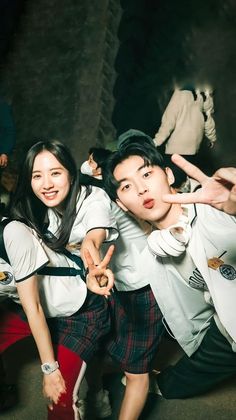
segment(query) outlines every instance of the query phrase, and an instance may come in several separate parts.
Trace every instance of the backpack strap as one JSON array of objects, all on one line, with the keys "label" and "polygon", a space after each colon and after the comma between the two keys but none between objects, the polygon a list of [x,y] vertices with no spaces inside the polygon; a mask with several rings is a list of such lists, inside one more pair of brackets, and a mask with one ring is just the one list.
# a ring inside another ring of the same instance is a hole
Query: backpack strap
[{"label": "backpack strap", "polygon": [[[71,267],[54,267],[46,266],[37,271],[37,274],[41,275],[68,276],[75,276],[79,275],[84,281],[85,277],[85,271],[82,259],[78,256],[70,253],[67,249],[63,249],[63,253],[78,266],[78,269]],[[5,226],[13,220],[9,218],[7,218],[0,221],[0,257],[10,265],[10,262],[6,251],[3,237],[3,233]]]},{"label": "backpack strap", "polygon": [[42,275],[63,276],[75,276],[80,275],[80,276],[84,281],[85,279],[85,270],[82,259],[78,256],[69,252],[65,247],[62,252],[65,255],[71,260],[77,264],[78,268],[79,269],[77,269],[73,267],[54,267],[46,266],[37,271],[37,274]]}]

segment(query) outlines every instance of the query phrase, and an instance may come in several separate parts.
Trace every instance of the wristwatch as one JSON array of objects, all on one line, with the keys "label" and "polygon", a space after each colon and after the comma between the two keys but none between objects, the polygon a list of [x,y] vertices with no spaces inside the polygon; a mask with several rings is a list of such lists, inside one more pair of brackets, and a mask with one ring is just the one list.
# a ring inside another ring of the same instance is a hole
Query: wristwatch
[{"label": "wristwatch", "polygon": [[59,368],[59,364],[56,360],[55,362],[49,363],[45,363],[41,365],[41,369],[43,373],[48,375],[52,373]]}]

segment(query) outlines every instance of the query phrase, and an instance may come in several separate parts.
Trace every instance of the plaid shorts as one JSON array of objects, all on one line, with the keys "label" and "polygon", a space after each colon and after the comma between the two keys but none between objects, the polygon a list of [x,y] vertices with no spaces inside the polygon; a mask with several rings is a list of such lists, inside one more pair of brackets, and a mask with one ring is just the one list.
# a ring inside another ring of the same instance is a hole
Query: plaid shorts
[{"label": "plaid shorts", "polygon": [[151,371],[151,365],[156,353],[164,328],[162,322],[162,314],[157,303],[150,286],[149,285],[134,291],[128,291],[122,292],[115,290],[113,294],[109,299],[113,328],[112,335],[107,344],[107,350],[110,355],[120,366],[123,370],[132,373],[145,373]]}]

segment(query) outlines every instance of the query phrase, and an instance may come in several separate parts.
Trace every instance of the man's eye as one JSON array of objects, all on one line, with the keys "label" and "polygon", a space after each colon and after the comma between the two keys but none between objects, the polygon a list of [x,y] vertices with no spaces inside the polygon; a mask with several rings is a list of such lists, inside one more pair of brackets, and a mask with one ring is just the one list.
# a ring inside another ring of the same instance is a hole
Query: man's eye
[{"label": "man's eye", "polygon": [[145,172],[143,175],[144,178],[148,178],[151,174],[151,171],[147,171],[149,172]]}]

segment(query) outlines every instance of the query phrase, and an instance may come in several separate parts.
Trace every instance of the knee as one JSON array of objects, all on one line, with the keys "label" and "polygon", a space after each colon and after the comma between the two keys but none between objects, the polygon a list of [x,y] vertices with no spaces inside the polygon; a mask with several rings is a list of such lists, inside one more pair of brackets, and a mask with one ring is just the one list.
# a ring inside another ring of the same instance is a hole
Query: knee
[{"label": "knee", "polygon": [[149,375],[148,373],[140,374],[134,374],[129,372],[125,372],[127,386],[129,384],[143,384],[141,385],[145,388],[149,386]]}]

